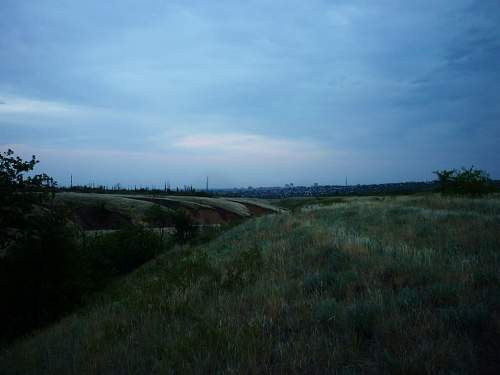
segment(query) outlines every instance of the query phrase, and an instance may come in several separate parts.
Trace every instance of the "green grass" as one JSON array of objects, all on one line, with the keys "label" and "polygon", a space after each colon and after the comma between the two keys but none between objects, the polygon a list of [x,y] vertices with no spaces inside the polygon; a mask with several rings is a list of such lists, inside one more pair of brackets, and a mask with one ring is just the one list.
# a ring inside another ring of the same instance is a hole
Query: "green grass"
[{"label": "green grass", "polygon": [[195,247],[177,247],[112,285],[89,307],[28,338],[19,341],[0,354],[0,373],[19,374],[47,374],[120,373],[143,374],[186,373],[393,373],[409,374],[458,373],[494,373],[499,370],[500,330],[500,222],[498,197],[485,199],[447,198],[432,195],[388,198],[349,198],[318,205],[316,201],[300,204],[283,202],[282,206],[295,209],[291,215],[271,215],[250,220],[225,232],[209,243]]}]

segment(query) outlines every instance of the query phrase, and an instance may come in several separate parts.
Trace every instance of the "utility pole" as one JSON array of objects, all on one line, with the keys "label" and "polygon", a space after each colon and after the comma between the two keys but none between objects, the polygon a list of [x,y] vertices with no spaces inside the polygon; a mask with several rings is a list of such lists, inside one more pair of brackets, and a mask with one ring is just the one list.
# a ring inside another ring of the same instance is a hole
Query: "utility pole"
[{"label": "utility pole", "polygon": [[71,173],[70,178],[70,189],[72,189],[73,183],[73,178]]},{"label": "utility pole", "polygon": [[206,192],[208,192],[209,188],[209,186],[208,175],[206,178]]},{"label": "utility pole", "polygon": [[345,181],[345,185],[347,188],[348,184],[347,181],[347,177],[346,175]]}]

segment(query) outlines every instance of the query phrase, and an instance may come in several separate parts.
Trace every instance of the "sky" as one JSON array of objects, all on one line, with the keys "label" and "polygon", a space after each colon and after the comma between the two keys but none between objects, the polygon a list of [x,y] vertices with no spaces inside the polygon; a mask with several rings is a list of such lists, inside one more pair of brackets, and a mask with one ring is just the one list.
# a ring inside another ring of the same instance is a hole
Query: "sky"
[{"label": "sky", "polygon": [[208,175],[211,187],[262,186],[328,184],[354,184],[433,180],[433,170],[474,166],[487,170],[494,179],[500,176],[500,0],[349,1],[291,0],[206,1],[56,0],[0,0],[0,152],[9,148],[26,157],[34,153],[41,162],[36,170],[50,174],[62,185],[68,185],[71,173],[75,184],[163,185],[167,179],[172,186],[203,186]]}]

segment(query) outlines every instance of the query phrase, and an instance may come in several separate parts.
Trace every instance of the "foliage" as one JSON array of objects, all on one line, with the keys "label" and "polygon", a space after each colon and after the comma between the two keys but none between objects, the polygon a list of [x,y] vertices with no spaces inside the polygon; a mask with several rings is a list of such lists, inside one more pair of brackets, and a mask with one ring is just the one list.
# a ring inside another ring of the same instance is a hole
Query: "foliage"
[{"label": "foliage", "polygon": [[195,232],[194,221],[192,217],[188,211],[184,209],[177,209],[172,216],[172,220],[176,231],[176,237],[179,241],[184,242],[193,237]]},{"label": "foliage", "polygon": [[164,231],[164,227],[168,226],[172,221],[172,214],[157,204],[152,204],[148,209],[145,214],[145,221],[154,227],[160,227],[160,235],[163,239]]},{"label": "foliage", "polygon": [[14,152],[10,148],[5,152],[0,153],[0,252],[12,245],[16,238],[20,236],[24,228],[30,225],[31,218],[27,214],[31,212],[34,204],[41,204],[49,198],[48,192],[57,185],[53,180],[45,174],[39,174],[31,176],[25,175],[31,172],[39,161],[33,155],[30,161],[23,161],[19,156],[14,156]]},{"label": "foliage", "polygon": [[169,247],[171,244],[162,240],[163,239],[151,230],[140,226],[130,225],[113,233],[97,236],[94,238],[86,239],[84,248],[88,261],[88,267],[94,279],[100,282],[105,281],[113,276],[124,274],[131,271],[157,255]]},{"label": "foliage", "polygon": [[15,205],[19,207],[25,208],[34,203],[40,202],[45,196],[31,194],[34,192],[47,192],[47,189],[56,186],[55,181],[44,173],[26,177],[26,173],[31,172],[39,161],[33,154],[30,161],[25,161],[18,156],[14,156],[14,151],[9,149],[5,152],[0,153],[0,207],[11,205]]},{"label": "foliage", "polygon": [[39,161],[34,156],[26,162],[9,150],[0,154],[0,293],[3,307],[0,311],[0,341],[41,326],[64,313],[79,300],[83,269],[80,265],[81,255],[77,246],[74,233],[67,225],[67,221],[63,213],[46,204],[53,194],[56,183],[46,174],[29,175]]},{"label": "foliage", "polygon": [[494,191],[494,186],[487,172],[486,171],[477,169],[472,166],[471,168],[467,169],[463,167],[460,171],[455,169],[449,170],[436,171],[433,173],[437,175],[439,184],[438,190],[443,194],[454,195],[466,195],[480,197]]}]

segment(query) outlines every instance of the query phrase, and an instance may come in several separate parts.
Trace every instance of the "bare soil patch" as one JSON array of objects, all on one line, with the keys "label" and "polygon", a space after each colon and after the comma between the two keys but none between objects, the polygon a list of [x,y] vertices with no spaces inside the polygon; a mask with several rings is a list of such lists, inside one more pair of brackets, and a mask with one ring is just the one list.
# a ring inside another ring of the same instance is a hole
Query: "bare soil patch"
[{"label": "bare soil patch", "polygon": [[273,213],[275,212],[271,210],[263,207],[245,202],[238,202],[246,206],[253,216],[260,216]]}]

